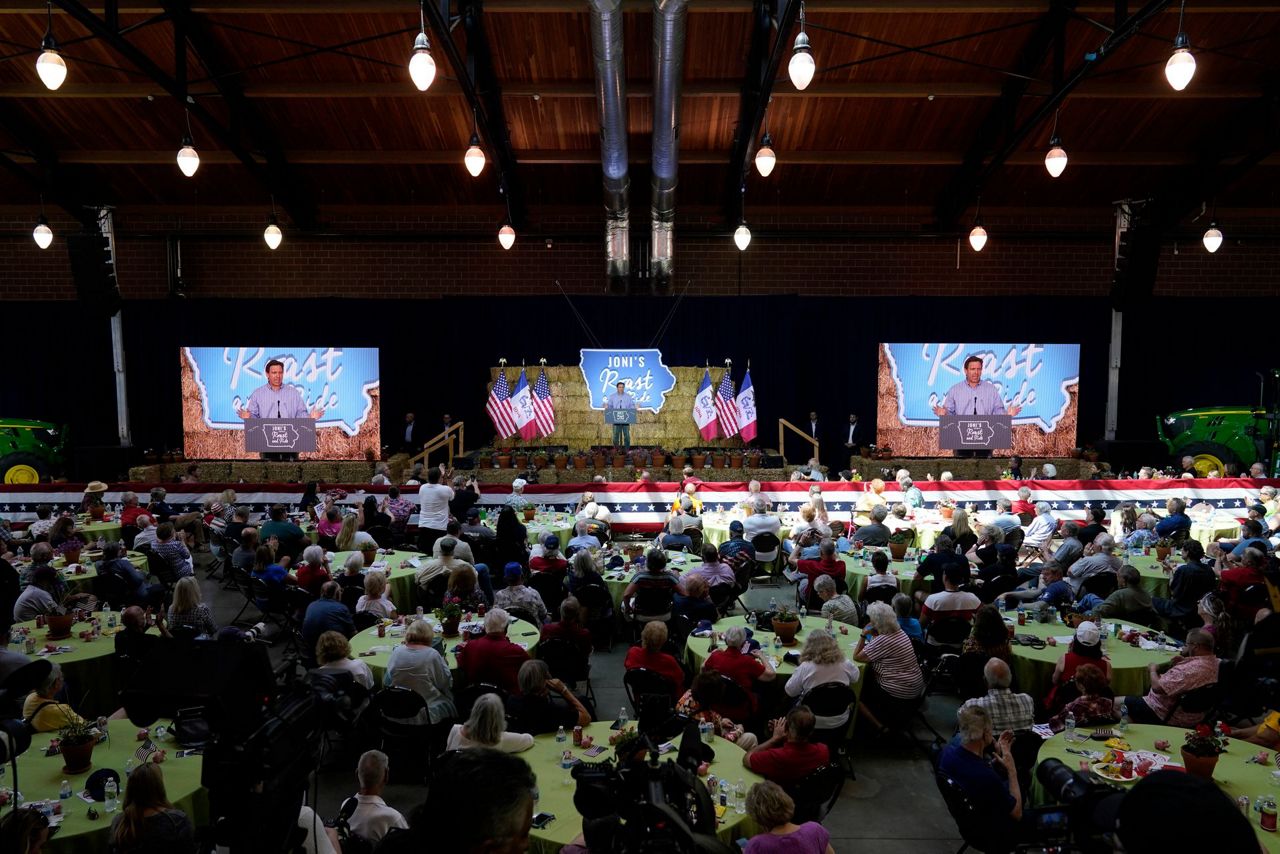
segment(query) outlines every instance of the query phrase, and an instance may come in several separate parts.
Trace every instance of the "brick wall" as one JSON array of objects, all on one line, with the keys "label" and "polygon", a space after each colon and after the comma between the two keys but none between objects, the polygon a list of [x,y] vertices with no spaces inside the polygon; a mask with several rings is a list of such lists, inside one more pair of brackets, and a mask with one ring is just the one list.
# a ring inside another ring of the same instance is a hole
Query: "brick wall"
[{"label": "brick wall", "polygon": [[[739,253],[714,216],[687,213],[677,225],[675,290],[695,295],[801,293],[856,296],[1037,294],[1082,297],[1107,296],[1111,281],[1111,217],[1065,212],[992,212],[984,216],[992,240],[980,255],[953,240],[920,235],[923,213],[813,213],[776,220],[764,215],[751,219],[755,237],[747,253]],[[190,297],[335,296],[378,298],[436,297],[460,294],[556,294],[555,280],[570,294],[598,294],[605,288],[601,218],[596,213],[551,213],[530,224],[509,253],[496,244],[497,211],[388,214],[325,212],[325,229],[336,236],[301,237],[285,224],[285,243],[273,253],[260,240],[265,217],[258,211],[228,211],[183,217],[183,272]],[[1221,216],[1228,240],[1216,255],[1205,253],[1191,225],[1182,239],[1164,246],[1156,290],[1158,296],[1271,296],[1280,282],[1280,230],[1274,220]],[[30,210],[0,209],[0,299],[75,299],[63,242],[41,252],[29,237],[33,222]],[[118,269],[123,296],[132,299],[164,298],[168,292],[164,235],[177,231],[177,216],[165,213],[123,212],[117,215]],[[57,236],[73,229],[71,221],[55,214],[49,218]]]}]

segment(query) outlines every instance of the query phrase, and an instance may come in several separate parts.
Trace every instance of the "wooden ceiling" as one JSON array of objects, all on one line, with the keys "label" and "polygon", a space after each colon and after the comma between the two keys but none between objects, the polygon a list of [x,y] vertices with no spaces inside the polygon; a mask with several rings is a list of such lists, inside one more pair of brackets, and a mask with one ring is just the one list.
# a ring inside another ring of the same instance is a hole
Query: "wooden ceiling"
[{"label": "wooden ceiling", "polygon": [[[132,205],[268,206],[282,169],[320,206],[498,205],[498,176],[493,157],[478,179],[461,166],[474,118],[454,70],[433,38],[438,80],[423,94],[410,83],[406,63],[419,22],[415,3],[384,0],[194,0],[187,19],[180,4],[120,1],[113,11],[91,1],[86,9],[101,18],[114,14],[124,41],[166,74],[180,80],[176,29],[186,29],[186,86],[196,106],[191,127],[203,164],[192,180],[180,175],[173,158],[187,127],[182,103],[116,44],[64,13],[70,2],[54,2],[53,31],[70,72],[60,91],[48,92],[33,67],[47,23],[44,8],[31,0],[0,0],[0,145],[10,169],[0,171],[0,192],[9,203],[32,203],[43,187],[64,200]],[[985,134],[978,167],[1036,112],[1107,37],[1126,5],[1078,3],[1043,52],[1025,55],[1050,6],[1033,0],[809,0],[805,18],[819,72],[806,92],[796,92],[786,77],[786,51],[763,125],[772,135],[779,165],[768,179],[748,171],[746,203],[773,209],[897,207],[934,212]],[[1187,6],[1184,26],[1197,58],[1197,73],[1186,91],[1174,92],[1162,74],[1180,20],[1176,4],[1153,16],[1117,48],[1061,104],[1057,128],[1071,159],[1065,175],[1051,180],[1042,164],[1054,117],[1036,123],[1001,165],[971,187],[960,181],[962,211],[981,193],[983,205],[1108,210],[1117,198],[1143,198],[1199,169],[1249,154],[1259,163],[1224,187],[1205,184],[1220,207],[1280,208],[1280,156],[1267,154],[1275,141],[1280,2],[1207,0]],[[550,206],[601,210],[599,134],[586,0],[489,0],[482,14],[516,165],[505,180],[519,189],[532,215]],[[678,201],[682,210],[722,211],[752,28],[752,7],[747,0],[690,0],[684,80]],[[652,8],[627,0],[625,20],[633,220],[647,217],[652,77]],[[992,120],[1009,86],[1026,88],[1003,121]],[[463,26],[454,28],[453,42],[462,57],[469,51]]]}]

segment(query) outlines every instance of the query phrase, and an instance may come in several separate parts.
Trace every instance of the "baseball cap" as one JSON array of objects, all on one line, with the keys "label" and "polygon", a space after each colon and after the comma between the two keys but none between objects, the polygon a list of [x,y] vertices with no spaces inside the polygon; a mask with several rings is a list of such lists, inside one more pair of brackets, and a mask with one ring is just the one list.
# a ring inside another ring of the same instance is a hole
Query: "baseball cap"
[{"label": "baseball cap", "polygon": [[465,515],[468,520],[475,519],[479,519],[480,515],[480,512],[478,508],[473,506],[467,510]]},{"label": "baseball cap", "polygon": [[[1179,771],[1163,770],[1148,775],[1140,781],[1123,797],[1108,799],[1100,804],[1095,817],[1101,826],[1114,828],[1127,854],[1164,854],[1168,851],[1210,849],[1229,851],[1250,851],[1258,849],[1258,841],[1250,824],[1233,801],[1212,781]],[[1176,820],[1175,816],[1186,816],[1186,820]]]},{"label": "baseball cap", "polygon": [[1098,644],[1100,639],[1098,626],[1093,621],[1084,621],[1075,629],[1075,639],[1085,646],[1094,646]]},{"label": "baseball cap", "polygon": [[558,536],[554,534],[549,534],[543,539],[544,548],[554,550],[559,548],[560,544]]},{"label": "baseball cap", "polygon": [[523,572],[521,565],[517,562],[511,562],[506,564],[504,571],[505,578],[509,579],[522,576]]},{"label": "baseball cap", "polygon": [[1257,513],[1261,516],[1267,516],[1267,511],[1265,505],[1259,503],[1255,503],[1248,508]]},{"label": "baseball cap", "polygon": [[1045,463],[1040,472],[1046,477],[1051,478],[1056,477],[1057,472],[1055,464],[1050,463]]},{"label": "baseball cap", "polygon": [[729,531],[733,533],[744,532],[744,526],[742,522],[738,520],[735,520],[730,523],[729,527]]},{"label": "baseball cap", "polygon": [[517,490],[522,489],[527,486],[528,481],[523,478],[516,478],[512,483],[513,490]]}]

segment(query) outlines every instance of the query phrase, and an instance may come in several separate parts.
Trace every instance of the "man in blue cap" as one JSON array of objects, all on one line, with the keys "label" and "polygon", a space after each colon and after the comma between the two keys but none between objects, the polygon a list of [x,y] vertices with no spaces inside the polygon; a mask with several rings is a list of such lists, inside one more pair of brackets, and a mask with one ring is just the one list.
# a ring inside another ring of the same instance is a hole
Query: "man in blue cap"
[{"label": "man in blue cap", "polygon": [[504,573],[507,585],[505,589],[497,591],[494,598],[495,606],[509,611],[514,608],[520,609],[535,617],[539,625],[546,623],[550,614],[540,594],[535,590],[524,585],[523,569],[519,563],[511,562],[506,564]]}]

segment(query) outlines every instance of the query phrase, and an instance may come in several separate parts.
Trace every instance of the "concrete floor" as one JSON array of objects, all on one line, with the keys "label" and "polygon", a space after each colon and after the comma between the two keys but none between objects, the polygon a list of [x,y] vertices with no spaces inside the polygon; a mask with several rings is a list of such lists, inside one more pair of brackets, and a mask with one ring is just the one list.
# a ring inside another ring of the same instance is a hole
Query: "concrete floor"
[{"label": "concrete floor", "polygon": [[[855,728],[852,756],[857,779],[847,781],[836,805],[824,821],[836,851],[874,850],[879,854],[950,854],[960,848],[961,840],[934,783],[929,763],[922,753],[901,740],[872,736],[867,727]],[[598,717],[612,719],[626,702],[622,681],[626,642],[618,642],[611,653],[598,652],[593,655],[592,682],[596,694]],[[333,818],[342,800],[355,792],[355,753],[350,757],[333,755],[317,775],[318,811],[323,818]],[[219,582],[206,580],[207,555],[198,555],[198,572],[204,596],[220,626],[229,622],[240,609],[244,599],[237,593],[222,590]],[[957,701],[952,697],[930,696],[925,715],[935,729],[945,734],[953,731]],[[426,793],[421,785],[391,785],[384,796],[389,804],[405,813],[422,801]],[[919,739],[926,742],[932,736],[917,723]],[[272,648],[273,661],[280,658],[280,644]]]}]

